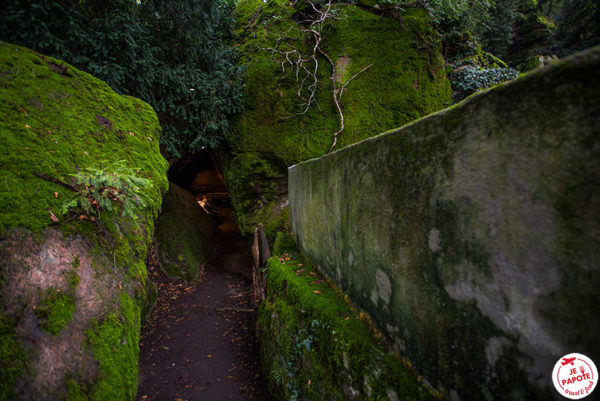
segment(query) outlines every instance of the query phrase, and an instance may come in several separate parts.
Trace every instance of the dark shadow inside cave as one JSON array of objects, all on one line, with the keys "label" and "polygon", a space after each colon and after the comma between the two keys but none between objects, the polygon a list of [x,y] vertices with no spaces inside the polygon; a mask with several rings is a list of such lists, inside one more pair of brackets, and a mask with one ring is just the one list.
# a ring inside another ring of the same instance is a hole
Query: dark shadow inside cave
[{"label": "dark shadow inside cave", "polygon": [[224,178],[217,155],[214,150],[205,150],[189,156],[179,159],[169,168],[168,177],[170,181],[191,192],[194,197],[208,214],[212,215],[216,220],[219,226],[221,232],[240,232],[235,222]]}]

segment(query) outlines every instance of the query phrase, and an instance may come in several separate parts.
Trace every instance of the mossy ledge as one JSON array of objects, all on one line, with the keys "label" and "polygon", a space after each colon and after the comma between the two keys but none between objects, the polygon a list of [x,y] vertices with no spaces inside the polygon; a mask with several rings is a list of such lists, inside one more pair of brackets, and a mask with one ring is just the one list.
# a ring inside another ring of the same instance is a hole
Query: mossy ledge
[{"label": "mossy ledge", "polygon": [[[299,32],[299,12],[289,2],[282,0],[242,0],[236,7],[236,44],[242,56],[240,62],[248,65],[244,97],[247,108],[233,120],[227,148],[222,157],[222,164],[237,223],[244,234],[249,235],[258,222],[264,222],[267,235],[271,241],[287,220],[287,167],[301,161],[326,154],[333,141],[333,135],[340,127],[340,119],[332,97],[331,68],[324,56],[319,59],[317,103],[304,114],[296,115],[302,111],[294,73],[282,67],[264,48],[275,47],[279,36],[299,37],[288,43],[304,54],[309,54],[311,47],[310,37]],[[345,119],[345,129],[340,136],[336,149],[399,126],[445,107],[451,100],[451,89],[445,73],[438,32],[434,30],[424,9],[416,7],[408,7],[395,16],[383,16],[354,5],[334,4],[338,19],[325,23],[322,46],[336,65],[336,74],[340,86],[366,66],[373,65],[350,82],[341,101]]]},{"label": "mossy ledge", "polygon": [[600,46],[470,97],[453,107],[322,157],[294,165],[289,171],[290,225],[300,249],[360,307],[368,312],[391,346],[411,361],[416,370],[440,391],[457,400],[546,400],[558,397],[550,376],[557,359],[576,350],[595,360],[600,359],[600,346],[596,333],[600,332],[600,224],[598,202],[600,198]]},{"label": "mossy ledge", "polygon": [[425,384],[412,368],[409,362],[387,351],[366,315],[356,310],[340,292],[321,276],[315,268],[300,255],[283,253],[280,257],[270,257],[267,267],[267,298],[259,309],[258,324],[261,340],[260,347],[261,367],[271,393],[281,400],[391,400],[408,399],[418,401],[440,400],[442,396]]},{"label": "mossy ledge", "polygon": [[[141,311],[146,306],[150,289],[144,262],[154,229],[154,221],[161,207],[162,195],[167,190],[166,162],[160,154],[158,142],[161,130],[156,115],[150,106],[135,98],[118,95],[103,82],[63,62],[8,43],[0,42],[0,147],[2,154],[0,200],[3,209],[0,222],[0,400],[134,400],[137,384],[137,361]],[[146,208],[139,210],[135,218],[121,216],[120,211],[101,211],[94,221],[79,218],[79,214],[63,214],[61,205],[76,194],[56,181],[72,186],[72,174],[91,166],[97,167],[121,160],[141,176],[150,180],[153,185],[142,189],[147,197]]]}]

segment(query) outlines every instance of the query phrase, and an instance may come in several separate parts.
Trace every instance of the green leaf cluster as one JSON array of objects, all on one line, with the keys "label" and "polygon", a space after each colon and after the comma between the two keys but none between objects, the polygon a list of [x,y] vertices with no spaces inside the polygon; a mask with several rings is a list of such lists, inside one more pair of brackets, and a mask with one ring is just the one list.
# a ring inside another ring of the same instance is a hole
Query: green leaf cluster
[{"label": "green leaf cluster", "polygon": [[72,211],[82,211],[89,215],[98,215],[102,209],[110,212],[118,208],[122,208],[122,216],[129,216],[136,219],[136,212],[146,207],[145,194],[142,188],[148,189],[152,187],[152,182],[148,179],[137,176],[138,172],[126,166],[122,160],[105,167],[89,167],[73,176],[77,179],[78,192],[76,197],[63,203],[63,214]]},{"label": "green leaf cluster", "polygon": [[517,77],[519,72],[511,68],[480,68],[473,66],[467,65],[449,73],[449,77],[454,90],[453,97],[456,101],[460,100],[482,88],[487,88]]},{"label": "green leaf cluster", "polygon": [[66,61],[105,81],[117,92],[138,97],[152,105],[159,117],[163,131],[161,143],[168,152],[174,155],[207,147],[215,147],[225,138],[228,128],[228,116],[242,109],[243,68],[237,65],[237,53],[227,44],[234,21],[230,15],[234,4],[228,0],[188,0],[173,2],[163,2],[156,0],[100,0],[70,1],[42,0],[36,1],[16,0],[5,6],[0,16],[0,37],[4,40],[28,47],[40,52]]},{"label": "green leaf cluster", "polygon": [[[480,44],[484,50],[504,59],[511,60],[513,55],[531,46],[538,54],[557,54],[562,57],[600,43],[600,25],[597,20],[600,13],[600,3],[587,0],[421,0],[433,20],[442,34],[446,58],[454,57],[459,53],[466,42],[473,41]],[[515,64],[523,60],[516,58]]]}]

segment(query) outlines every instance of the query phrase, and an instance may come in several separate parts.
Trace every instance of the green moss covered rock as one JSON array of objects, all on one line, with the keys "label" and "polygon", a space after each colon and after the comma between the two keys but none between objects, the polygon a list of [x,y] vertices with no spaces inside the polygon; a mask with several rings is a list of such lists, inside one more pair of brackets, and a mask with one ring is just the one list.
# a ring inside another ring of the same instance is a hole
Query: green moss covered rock
[{"label": "green moss covered rock", "polygon": [[[0,41],[0,149],[2,161],[0,169],[0,202],[2,209],[0,223],[0,400],[132,400],[136,393],[138,347],[141,313],[148,301],[151,290],[144,262],[164,193],[167,187],[166,172],[167,164],[160,154],[158,141],[161,130],[156,115],[149,105],[137,99],[116,94],[103,82],[61,61]],[[118,162],[149,182],[141,191],[146,204],[132,216],[123,216],[121,207],[115,203],[112,212],[101,207],[89,214],[77,209],[64,214],[62,204],[76,196],[74,174],[89,167],[111,166]]]},{"label": "green moss covered rock", "polygon": [[261,338],[260,348],[261,366],[270,391],[280,400],[435,400],[441,396],[427,386],[406,361],[388,352],[380,341],[380,335],[373,328],[365,314],[358,311],[316,272],[315,268],[298,255],[286,254],[283,258],[270,257],[267,267],[267,298],[259,309],[258,326]]},{"label": "green moss covered rock", "polygon": [[155,250],[159,263],[166,274],[171,277],[178,277],[188,281],[197,278],[201,266],[208,258],[216,243],[218,232],[217,225],[214,219],[207,215],[198,204],[191,193],[171,182],[169,190],[163,199],[163,208],[156,224],[155,241]]},{"label": "green moss covered rock", "polygon": [[[303,55],[310,54],[312,43],[309,36],[301,31],[299,7],[295,8],[283,0],[244,0],[237,5],[237,43],[242,55],[241,62],[247,64],[247,77],[245,93],[246,110],[235,119],[229,139],[229,153],[223,157],[225,176],[238,223],[243,233],[249,234],[258,222],[263,222],[268,236],[272,237],[283,221],[279,216],[286,211],[287,200],[286,179],[288,166],[327,153],[333,142],[333,135],[340,127],[340,119],[333,100],[330,64],[319,54],[317,76],[319,80],[315,94],[316,103],[305,113],[301,105],[295,73],[289,65],[281,64],[282,58],[266,49],[298,50]],[[420,8],[409,8],[392,16],[383,16],[354,5],[334,5],[336,19],[324,23],[322,48],[331,58],[336,67],[335,77],[338,87],[348,83],[340,102],[345,118],[345,130],[340,134],[337,149],[416,119],[440,109],[449,102],[451,94],[440,51],[439,35],[432,27],[426,12]],[[353,76],[369,65],[371,66],[349,82]]]}]

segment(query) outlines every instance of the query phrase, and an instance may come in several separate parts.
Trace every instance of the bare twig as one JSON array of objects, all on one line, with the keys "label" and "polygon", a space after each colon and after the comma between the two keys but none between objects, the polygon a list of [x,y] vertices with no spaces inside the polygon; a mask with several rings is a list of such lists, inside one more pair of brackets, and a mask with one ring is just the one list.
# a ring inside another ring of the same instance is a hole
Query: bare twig
[{"label": "bare twig", "polygon": [[[368,65],[355,74],[338,90],[336,86],[335,77],[335,67],[331,59],[327,56],[329,61],[332,66],[332,74],[330,78],[332,82],[333,88],[333,93],[334,101],[338,110],[340,117],[340,128],[334,135],[334,139],[332,144],[328,151],[328,154],[332,152],[337,143],[338,135],[345,129],[343,111],[342,111],[340,103],[343,93],[349,83],[357,76],[372,66],[373,64]],[[323,51],[322,54],[326,54]]]},{"label": "bare twig", "polygon": [[69,184],[63,182],[57,179],[50,177],[44,175],[39,173],[34,173],[34,175],[45,180],[62,186],[72,191],[77,192],[77,189],[73,186]]},{"label": "bare twig", "polygon": [[374,65],[373,63],[365,67],[355,74],[344,84],[340,90],[340,92],[338,100],[342,100],[341,99],[343,92],[348,84],[356,77],[360,74],[368,69]]}]

